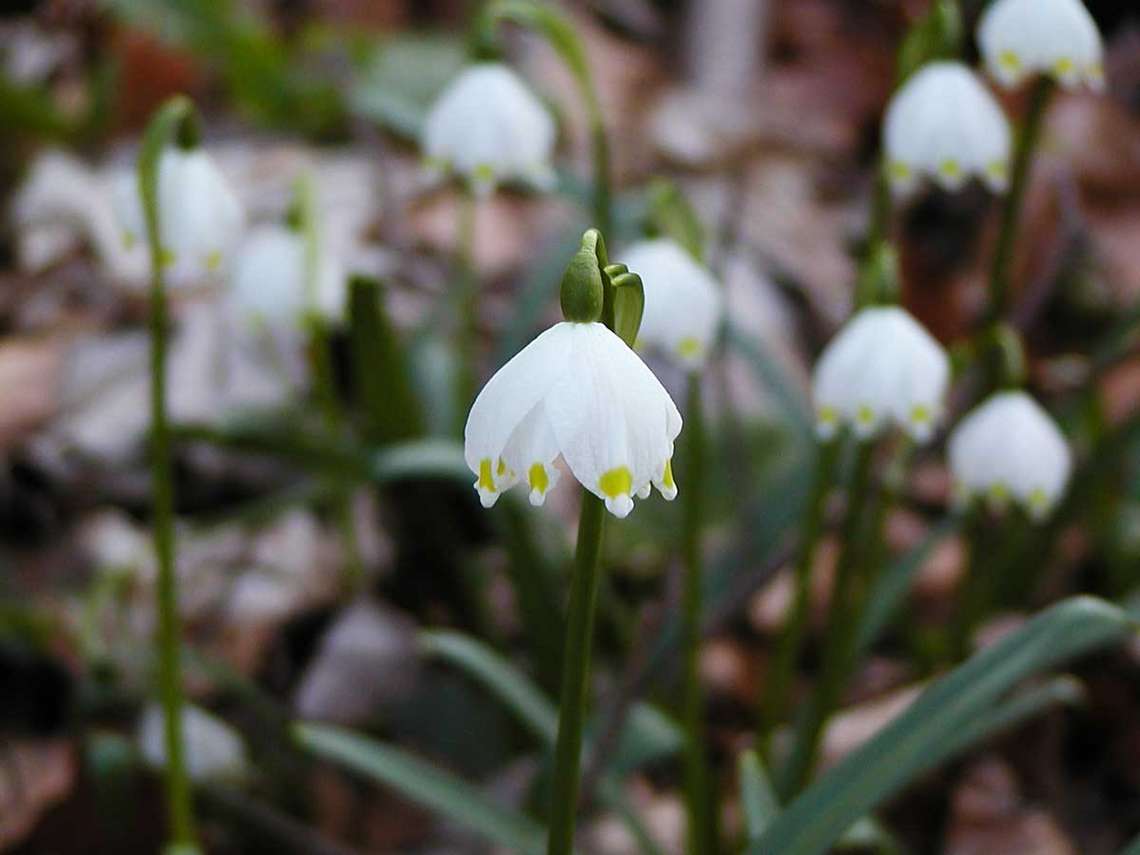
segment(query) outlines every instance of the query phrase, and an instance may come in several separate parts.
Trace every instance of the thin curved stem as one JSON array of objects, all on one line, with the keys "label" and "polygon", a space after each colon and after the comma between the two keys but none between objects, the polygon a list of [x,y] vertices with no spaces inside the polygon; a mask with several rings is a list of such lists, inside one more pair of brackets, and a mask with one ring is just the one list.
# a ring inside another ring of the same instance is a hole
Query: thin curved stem
[{"label": "thin curved stem", "polygon": [[702,633],[702,587],[701,514],[704,488],[705,444],[700,378],[694,373],[688,378],[688,399],[686,413],[687,452],[684,484],[682,558],[684,566],[682,601],[682,629],[684,664],[683,715],[685,738],[685,794],[687,814],[687,852],[697,855],[711,854],[719,851],[716,810],[710,779],[704,725],[705,705],[700,683],[699,662]]},{"label": "thin curved stem", "polygon": [[762,756],[768,756],[767,744],[775,727],[783,721],[789,707],[789,694],[796,663],[799,658],[807,625],[809,609],[811,572],[823,526],[827,498],[834,484],[835,471],[840,442],[832,441],[820,447],[817,455],[815,479],[804,513],[801,538],[794,571],[794,593],[791,607],[784,624],[770,673],[766,680],[757,746]]},{"label": "thin curved stem", "polygon": [[164,271],[167,253],[161,242],[161,215],[158,192],[158,169],[162,153],[176,141],[184,125],[193,125],[193,106],[186,98],[176,97],[167,102],[151,121],[145,133],[139,160],[139,189],[142,202],[151,267],[149,332],[151,341],[150,366],[151,457],[155,551],[157,560],[157,585],[159,684],[164,721],[165,785],[170,827],[170,849],[194,852],[195,840],[193,810],[183,742],[183,702],[177,581],[175,566],[174,500],[170,432],[167,413],[166,372],[168,317]]},{"label": "thin curved stem", "polygon": [[567,632],[563,658],[558,727],[551,792],[552,796],[547,855],[570,855],[572,850],[579,781],[582,735],[589,693],[590,660],[600,574],[600,561],[605,519],[605,507],[603,501],[587,491],[582,498],[573,580],[567,618]]},{"label": "thin curved stem", "polygon": [[495,20],[510,20],[539,32],[569,69],[577,85],[587,113],[590,131],[593,167],[593,206],[594,225],[608,236],[613,223],[612,208],[610,151],[603,113],[584,48],[572,24],[548,5],[527,0],[495,0],[486,8],[486,22],[479,23],[485,33]]},{"label": "thin curved stem", "polygon": [[986,320],[991,324],[1003,317],[1008,307],[1013,251],[1016,242],[1032,158],[1038,142],[1043,121],[1054,87],[1053,79],[1043,75],[1034,83],[1027,115],[1018,137],[1013,158],[1011,182],[1003,204],[1001,224],[990,273],[990,297]]}]

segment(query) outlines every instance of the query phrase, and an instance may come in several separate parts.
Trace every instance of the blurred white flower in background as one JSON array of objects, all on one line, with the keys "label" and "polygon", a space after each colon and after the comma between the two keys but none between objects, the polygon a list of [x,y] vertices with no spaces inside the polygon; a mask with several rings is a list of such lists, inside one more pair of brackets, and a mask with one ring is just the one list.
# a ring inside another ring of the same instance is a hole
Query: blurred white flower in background
[{"label": "blurred white flower in background", "polygon": [[[321,241],[317,241],[314,260],[308,259],[305,235],[284,225],[263,225],[252,230],[237,252],[231,270],[228,302],[242,321],[254,325],[300,328],[308,311],[333,320],[343,317],[346,294],[345,273],[338,260],[325,251]],[[311,262],[315,267],[314,293],[309,293],[308,266]]]},{"label": "blurred white flower in background", "polygon": [[126,247],[122,242],[120,228],[110,198],[110,181],[73,156],[63,151],[48,149],[34,161],[13,200],[10,215],[16,233],[18,258],[21,269],[33,273],[41,272],[62,259],[85,243],[92,248],[112,278],[135,282],[144,280],[147,268],[146,252],[142,246]]},{"label": "blurred white flower in background", "polygon": [[1049,414],[1026,392],[1018,390],[997,392],[964,417],[951,434],[948,444],[949,462],[958,498],[963,501],[982,495],[999,508],[1012,500],[1022,505],[1031,518],[1039,520],[1047,516],[1063,493],[1068,481],[1072,465],[1071,453],[1063,435]]},{"label": "blurred white flower in background", "polygon": [[917,442],[929,440],[942,415],[950,371],[949,358],[937,341],[906,311],[896,306],[880,306],[862,309],[846,324],[824,350],[814,369],[812,388],[818,435],[825,440],[832,438],[842,425],[850,425],[859,439],[868,439],[889,424],[897,425]]},{"label": "blurred white flower in background", "polygon": [[986,66],[992,76],[1005,86],[1012,88],[1036,72],[1047,75],[1069,89],[1084,83],[1097,91],[1104,87],[1103,43],[1095,22],[1080,0],[994,0],[982,14],[978,28],[978,43]]},{"label": "blurred white flower in background", "polygon": [[[245,219],[242,207],[229,183],[206,152],[199,148],[187,150],[172,146],[163,152],[159,161],[157,190],[160,222],[160,243],[169,284],[175,287],[202,283],[222,274],[242,233]],[[137,171],[120,175],[115,184],[113,197],[126,246],[146,243],[146,231]]]},{"label": "blurred white flower in background", "polygon": [[928,177],[947,190],[956,191],[975,175],[996,192],[1004,191],[1008,184],[1011,143],[1009,125],[1001,108],[973,71],[959,62],[932,62],[913,74],[895,94],[888,105],[884,119],[883,134],[887,171],[892,189],[899,194],[909,192],[922,177]]},{"label": "blurred white flower in background", "polygon": [[531,504],[540,505],[559,477],[553,462],[561,455],[579,483],[604,501],[608,510],[621,519],[633,509],[633,496],[648,497],[651,483],[669,500],[677,494],[671,466],[674,442],[683,423],[671,398],[647,366],[617,335],[601,324],[561,322],[540,335],[497,372],[474,400],[465,429],[465,458],[477,479],[475,486],[485,507],[493,506],[502,491],[521,481],[528,487]]},{"label": "blurred white flower in background", "polygon": [[[249,768],[249,760],[244,742],[239,734],[222,720],[195,706],[187,705],[182,709],[183,743],[188,776],[197,783],[209,780],[240,778]],[[166,750],[164,734],[165,715],[159,704],[152,704],[145,709],[140,721],[137,739],[142,757],[149,766],[162,769],[166,762]]]},{"label": "blurred white flower in background", "polygon": [[551,189],[555,177],[550,163],[556,138],[556,126],[548,110],[513,70],[500,63],[480,63],[468,67],[448,85],[432,107],[426,119],[422,136],[422,146],[429,170],[438,174],[454,173],[464,178],[477,195],[489,195],[502,181],[524,180],[541,189]]},{"label": "blurred white flower in background", "polygon": [[623,252],[621,256],[629,270],[639,275],[644,286],[645,306],[638,337],[639,342],[659,348],[689,370],[698,370],[703,365],[714,342],[723,316],[724,299],[720,288],[710,272],[673,240],[661,238],[639,242]]}]

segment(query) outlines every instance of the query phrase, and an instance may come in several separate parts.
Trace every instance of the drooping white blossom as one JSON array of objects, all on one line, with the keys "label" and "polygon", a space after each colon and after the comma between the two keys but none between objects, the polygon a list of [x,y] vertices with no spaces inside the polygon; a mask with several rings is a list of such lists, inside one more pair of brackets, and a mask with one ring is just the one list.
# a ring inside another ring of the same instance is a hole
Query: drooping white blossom
[{"label": "drooping white blossom", "polygon": [[639,341],[659,348],[690,370],[700,369],[714,341],[723,315],[723,295],[711,273],[673,240],[660,238],[639,242],[622,253],[623,261],[629,269],[639,275],[644,287],[645,305],[638,337]]},{"label": "drooping white blossom", "polygon": [[526,486],[532,504],[541,505],[560,475],[554,464],[560,455],[572,474],[585,488],[603,500],[608,510],[620,519],[631,511],[634,497],[647,498],[652,483],[669,500],[677,494],[671,463],[674,441],[682,427],[681,416],[667,392],[637,354],[603,324],[562,322],[542,333],[495,374],[475,399],[465,429],[465,459],[476,478],[475,486],[485,507],[493,505],[502,491],[520,482]]},{"label": "drooping white blossom", "polygon": [[[170,146],[159,157],[157,194],[159,210],[160,244],[169,284],[176,286],[200,283],[221,273],[241,236],[244,225],[244,212],[228,182],[205,151],[199,148],[188,150]],[[113,196],[125,243],[129,246],[146,241],[146,230],[137,172],[123,173],[115,184]]]},{"label": "drooping white blossom", "polygon": [[897,425],[918,442],[928,441],[942,414],[949,373],[949,359],[942,347],[910,314],[896,306],[877,306],[860,310],[825,348],[815,367],[812,387],[819,437],[830,440],[842,425],[850,425],[859,438],[869,438],[889,424]]},{"label": "drooping white blossom", "polygon": [[543,190],[553,185],[554,176],[550,162],[556,138],[556,128],[550,113],[514,71],[500,63],[488,62],[471,65],[446,87],[429,112],[423,129],[422,144],[429,169],[441,173],[453,172],[465,179],[476,193],[482,195],[492,192],[499,183],[509,180],[527,181]]},{"label": "drooping white blossom", "polygon": [[885,114],[883,133],[887,170],[892,189],[899,193],[906,193],[924,176],[950,191],[958,190],[972,177],[977,177],[995,192],[1005,191],[1008,183],[1010,150],[1010,127],[1001,108],[972,70],[960,62],[941,61],[927,64],[909,78],[893,97]]},{"label": "drooping white blossom", "polygon": [[1016,86],[1027,77],[1038,73],[1050,76],[1063,86],[1073,88],[1083,83],[1097,91],[1104,87],[1103,43],[1095,22],[1080,0],[994,0],[981,16],[978,28],[978,42],[985,64],[991,75],[1006,87]]},{"label": "drooping white blossom", "polygon": [[[239,778],[249,767],[249,760],[243,739],[233,728],[219,718],[193,705],[187,705],[182,708],[182,733],[187,775],[192,781],[199,782],[210,780]],[[153,704],[146,708],[140,720],[137,741],[142,758],[152,767],[162,768],[166,765],[165,714],[161,705]]]},{"label": "drooping white blossom", "polygon": [[963,500],[979,495],[1000,506],[1012,500],[1022,505],[1032,518],[1041,519],[1047,516],[1063,493],[1068,481],[1072,464],[1070,449],[1056,423],[1031,396],[1021,390],[997,392],[964,417],[951,434],[948,444],[949,462],[958,497]]},{"label": "drooping white blossom", "polygon": [[[297,327],[310,311],[335,320],[343,316],[346,294],[345,274],[337,260],[323,251],[319,241],[313,249],[314,258],[309,259],[305,236],[293,229],[280,225],[265,225],[253,230],[238,250],[232,266],[228,298],[237,315],[247,322],[275,327]],[[311,294],[308,269],[312,263],[315,288]]]}]

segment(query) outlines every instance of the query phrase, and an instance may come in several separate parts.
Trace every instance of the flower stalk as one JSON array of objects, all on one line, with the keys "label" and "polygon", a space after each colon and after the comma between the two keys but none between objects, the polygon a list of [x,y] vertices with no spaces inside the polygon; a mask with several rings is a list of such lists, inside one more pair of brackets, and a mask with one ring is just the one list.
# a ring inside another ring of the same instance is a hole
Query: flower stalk
[{"label": "flower stalk", "polygon": [[1056,84],[1049,76],[1039,76],[1033,84],[1026,118],[1017,138],[1014,151],[1010,186],[1003,205],[999,233],[990,271],[990,297],[986,321],[992,324],[998,322],[1005,314],[1008,308],[1013,251],[1017,238],[1032,159],[1038,143],[1045,114]]},{"label": "flower stalk", "polygon": [[460,361],[456,375],[456,412],[462,416],[468,409],[475,396],[478,379],[478,358],[479,297],[478,280],[474,257],[477,208],[477,198],[468,188],[461,192],[457,219],[455,264],[456,268],[456,311],[458,350]]},{"label": "flower stalk", "polygon": [[[338,395],[328,325],[320,313],[320,238],[314,187],[311,176],[303,175],[295,185],[295,211],[304,243],[304,282],[307,307],[305,321],[315,394],[327,428],[338,436],[345,428],[345,415]],[[350,591],[359,591],[364,583],[364,568],[353,518],[350,488],[343,486],[333,491],[332,510],[346,553],[345,580]]]},{"label": "flower stalk", "polygon": [[497,21],[507,20],[525,26],[541,34],[569,69],[578,87],[588,118],[593,170],[593,198],[592,203],[594,224],[604,234],[609,234],[612,226],[612,184],[609,142],[600,101],[583,45],[572,24],[550,6],[530,0],[496,0],[488,5],[486,16],[480,28],[488,33]]},{"label": "flower stalk", "polygon": [[700,379],[694,371],[688,378],[687,422],[686,489],[683,501],[682,558],[684,569],[682,600],[682,633],[684,657],[683,718],[685,737],[685,795],[687,815],[687,851],[691,853],[714,853],[719,851],[716,810],[717,806],[712,790],[708,765],[704,722],[705,706],[700,680],[700,652],[702,635],[703,585],[701,545],[702,508],[706,454]]},{"label": "flower stalk", "polygon": [[874,455],[874,442],[858,442],[851,480],[847,491],[848,505],[842,527],[842,549],[837,564],[830,600],[821,676],[811,700],[797,724],[795,742],[781,781],[781,796],[789,798],[801,791],[806,784],[817,761],[824,726],[840,700],[851,670],[853,645],[864,587],[859,576],[862,555],[873,550],[873,545],[860,543],[861,522],[870,511],[867,500]]},{"label": "flower stalk", "polygon": [[[582,499],[564,647],[557,734],[553,769],[547,855],[571,855],[579,788],[582,737],[589,697],[591,653],[601,571],[600,564],[607,506],[603,499],[587,490]],[[588,322],[599,319],[630,346],[636,336],[645,297],[639,278],[622,265],[609,263],[604,241],[597,229],[587,230],[581,244],[561,283],[560,301],[567,319]]]},{"label": "flower stalk", "polygon": [[193,810],[183,741],[183,699],[177,581],[175,568],[174,497],[166,384],[168,317],[165,276],[168,254],[161,241],[162,212],[159,205],[158,172],[160,156],[168,146],[196,141],[197,130],[193,105],[187,98],[177,95],[160,108],[146,129],[138,164],[139,187],[151,267],[150,302],[150,378],[151,452],[154,540],[157,562],[158,651],[160,700],[163,710],[165,757],[165,785],[169,824],[168,852],[196,853]]},{"label": "flower stalk", "polygon": [[789,708],[791,684],[806,632],[809,613],[811,572],[822,532],[827,500],[833,486],[840,442],[830,441],[821,445],[817,453],[814,481],[804,514],[801,537],[794,570],[794,591],[792,604],[784,624],[770,672],[765,681],[765,691],[761,707],[761,719],[758,734],[758,748],[762,756],[769,756],[768,745],[773,731],[784,719]]}]

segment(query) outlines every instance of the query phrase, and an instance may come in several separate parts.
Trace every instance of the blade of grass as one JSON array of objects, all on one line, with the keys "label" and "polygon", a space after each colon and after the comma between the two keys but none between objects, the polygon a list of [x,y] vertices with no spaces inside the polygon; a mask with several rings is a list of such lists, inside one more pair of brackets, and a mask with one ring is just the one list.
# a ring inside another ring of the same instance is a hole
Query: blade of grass
[{"label": "blade of grass", "polygon": [[316,724],[299,724],[294,726],[294,736],[302,746],[317,755],[390,786],[412,800],[479,834],[491,842],[528,855],[541,855],[545,845],[545,829],[529,817],[504,807],[486,797],[482,792],[453,775],[395,747],[360,736],[342,728]]},{"label": "blade of grass", "polygon": [[1019,681],[1087,652],[1121,641],[1135,628],[1132,619],[1118,607],[1092,597],[1077,597],[1058,603],[930,686],[901,716],[812,785],[784,811],[749,849],[753,854],[779,852],[783,855],[813,855],[824,852],[859,818],[923,773],[983,736],[976,721]]}]

